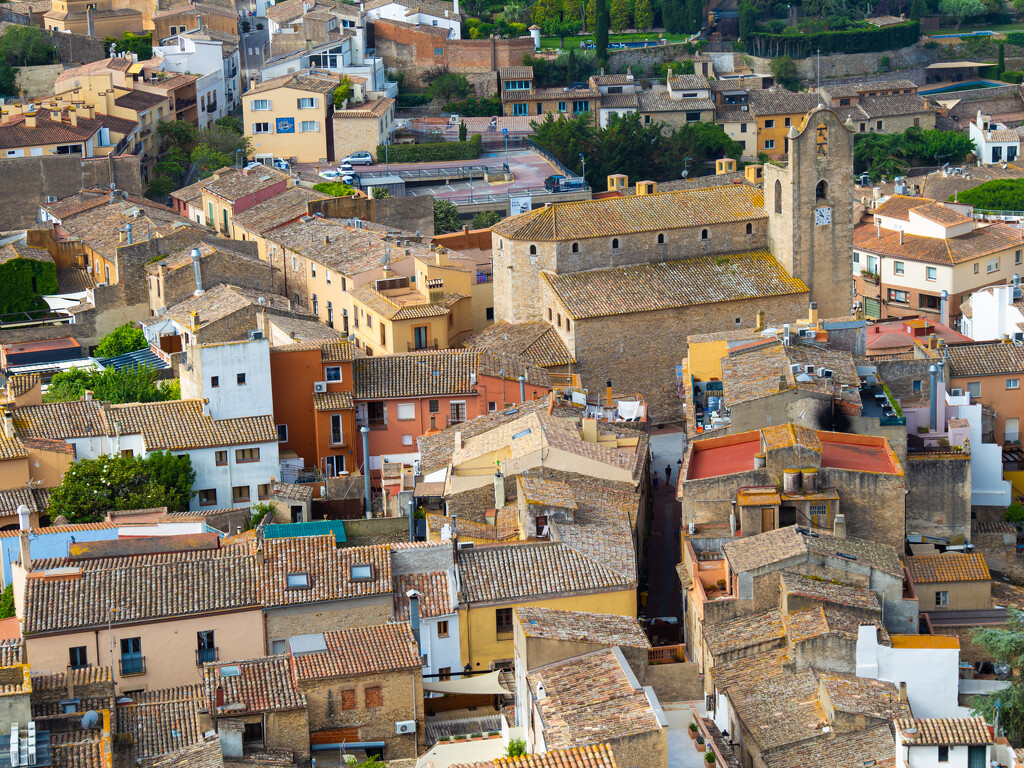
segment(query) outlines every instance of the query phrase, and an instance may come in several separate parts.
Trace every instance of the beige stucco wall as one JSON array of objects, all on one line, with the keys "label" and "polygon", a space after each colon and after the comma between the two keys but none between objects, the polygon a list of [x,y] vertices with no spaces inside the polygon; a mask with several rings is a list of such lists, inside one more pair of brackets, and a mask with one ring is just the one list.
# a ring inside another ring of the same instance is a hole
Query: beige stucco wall
[{"label": "beige stucco wall", "polygon": [[[254,158],[272,155],[276,158],[296,157],[298,163],[317,162],[328,157],[328,135],[332,128],[329,112],[330,95],[283,87],[255,94],[248,93],[243,96],[243,122],[245,135],[251,138]],[[280,118],[292,118],[295,122],[295,132],[278,134],[275,121]],[[318,121],[318,131],[299,133],[299,121]],[[297,103],[300,98],[317,98],[316,108],[298,109]],[[272,133],[254,134],[253,124],[258,122],[269,122]],[[272,109],[252,111],[252,104],[253,100],[270,100]]]},{"label": "beige stucco wall", "polygon": [[[264,655],[262,610],[251,610],[191,617],[177,620],[127,626],[113,626],[109,633],[107,628],[56,635],[29,635],[25,637],[27,658],[36,674],[63,672],[68,664],[70,647],[86,646],[88,662],[93,665],[110,665],[113,652],[114,679],[118,691],[162,689],[196,681],[198,677],[196,662],[197,632],[213,630],[220,660],[247,659]],[[120,639],[141,637],[141,651],[145,660],[146,674],[123,677],[120,673]]]}]

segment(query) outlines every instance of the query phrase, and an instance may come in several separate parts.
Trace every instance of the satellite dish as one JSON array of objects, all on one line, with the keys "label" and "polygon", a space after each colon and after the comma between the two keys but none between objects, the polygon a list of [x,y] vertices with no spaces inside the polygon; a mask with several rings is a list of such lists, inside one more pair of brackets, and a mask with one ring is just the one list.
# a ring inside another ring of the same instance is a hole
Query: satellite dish
[{"label": "satellite dish", "polygon": [[684,170],[681,174],[681,177],[685,179],[686,178],[688,177],[688,170]]},{"label": "satellite dish", "polygon": [[81,722],[81,727],[86,730],[94,729],[98,724],[100,719],[98,713],[93,710],[88,710],[83,716]]}]

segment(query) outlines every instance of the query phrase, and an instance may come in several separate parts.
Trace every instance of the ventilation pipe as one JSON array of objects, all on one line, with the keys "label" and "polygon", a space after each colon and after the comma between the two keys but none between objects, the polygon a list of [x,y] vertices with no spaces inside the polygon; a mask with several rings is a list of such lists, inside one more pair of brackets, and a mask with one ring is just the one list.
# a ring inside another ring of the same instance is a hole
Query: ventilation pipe
[{"label": "ventilation pipe", "polygon": [[805,493],[817,493],[817,469],[814,467],[808,467],[801,470],[802,482],[803,489]]},{"label": "ventilation pipe", "polygon": [[846,539],[846,524],[845,515],[841,513],[838,513],[835,518],[833,536],[838,539]]},{"label": "ventilation pipe", "polygon": [[949,296],[948,291],[942,290],[940,294],[940,321],[942,325],[948,327],[949,318],[948,317],[948,306]]},{"label": "ventilation pipe", "polygon": [[938,367],[933,364],[929,366],[930,382],[930,427],[931,431],[936,431],[937,427],[937,377]]},{"label": "ventilation pipe", "polygon": [[131,246],[132,242],[132,225],[129,221],[125,226],[126,244]]},{"label": "ventilation pipe", "polygon": [[736,523],[736,512],[737,502],[734,500],[731,501],[731,509],[729,517],[729,523],[730,537],[735,537],[737,528]]},{"label": "ventilation pipe", "polygon": [[809,305],[809,321],[810,325],[816,325],[818,321],[818,307],[817,302],[813,301]]},{"label": "ventilation pipe", "polygon": [[196,288],[193,295],[198,296],[205,293],[202,282],[200,261],[201,259],[201,251],[197,248],[193,248],[191,251],[191,257],[194,271],[195,283]]},{"label": "ventilation pipe", "polygon": [[520,395],[520,402],[525,404],[525,385],[526,379],[525,375],[520,375],[518,378],[519,383]]},{"label": "ventilation pipe", "polygon": [[410,624],[412,632],[419,647],[420,639],[420,613],[419,604],[420,594],[415,590],[409,590],[406,594],[409,600],[410,606]]},{"label": "ventilation pipe", "polygon": [[940,359],[936,364],[938,368],[938,382],[944,382],[944,373],[945,361]]},{"label": "ventilation pipe", "polygon": [[370,430],[368,426],[364,425],[360,430],[362,437],[364,464],[364,493],[365,515],[366,519],[371,519],[372,515],[371,498],[371,489],[369,469],[370,460],[369,445],[369,436]]},{"label": "ventilation pipe", "polygon": [[22,504],[17,507],[17,514],[19,525],[19,530],[23,530],[26,531],[30,529],[30,517],[31,511],[27,505]]}]

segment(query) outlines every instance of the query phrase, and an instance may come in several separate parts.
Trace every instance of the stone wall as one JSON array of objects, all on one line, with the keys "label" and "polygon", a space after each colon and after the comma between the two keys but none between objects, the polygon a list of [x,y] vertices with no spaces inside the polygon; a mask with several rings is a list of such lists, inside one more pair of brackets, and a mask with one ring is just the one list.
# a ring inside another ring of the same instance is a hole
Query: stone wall
[{"label": "stone wall", "polygon": [[[610,72],[625,72],[627,67],[642,67],[643,71],[650,72],[655,64],[694,59],[693,55],[687,51],[686,43],[671,43],[662,46],[628,49],[611,52],[608,57]],[[696,72],[701,73],[700,64],[696,64]]]},{"label": "stone wall", "polygon": [[44,98],[53,94],[55,81],[65,68],[63,64],[52,64],[18,68],[16,78],[16,86],[19,92],[24,94],[26,98]]},{"label": "stone wall", "polygon": [[[256,243],[251,241],[237,241],[218,239],[211,236],[205,240],[219,249],[201,259],[201,274],[204,288],[209,289],[220,284],[228,284],[251,290],[268,293],[274,293],[273,269],[269,264],[258,259]],[[193,268],[190,264],[165,273],[160,297],[153,289],[157,278],[148,276],[150,305],[153,310],[173,306],[193,295],[196,287]]]},{"label": "stone wall", "polygon": [[860,471],[850,471],[824,467],[819,474],[820,487],[834,487],[839,491],[841,509],[846,517],[848,535],[888,545],[899,551],[903,549],[906,530],[905,515],[906,482],[904,476]]},{"label": "stone wall", "polygon": [[[880,53],[868,53],[846,54],[837,53],[820,56],[820,75],[822,80],[875,74],[878,70]],[[886,52],[890,59],[890,69],[895,70],[922,67],[942,59],[942,47],[930,50],[914,45]],[[795,60],[798,77],[808,80],[816,80],[818,76],[818,57]],[[763,58],[745,54],[743,59],[756,73],[770,74],[770,58]]]},{"label": "stone wall", "polygon": [[385,623],[391,619],[393,610],[391,594],[379,596],[268,609],[265,613],[266,623],[267,652],[271,653],[273,640],[285,640],[295,635],[319,633]]},{"label": "stone wall", "polygon": [[907,481],[909,493],[906,498],[906,532],[946,538],[953,544],[963,543],[971,535],[971,463],[969,455],[909,453],[906,463]]},{"label": "stone wall", "polygon": [[50,31],[50,40],[58,50],[58,60],[63,64],[71,66],[77,66],[106,58],[109,52],[101,38],[69,33],[59,33]]},{"label": "stone wall", "polygon": [[433,198],[427,196],[388,197],[381,200],[370,198],[343,197],[309,201],[307,207],[310,213],[320,212],[325,218],[349,218],[356,217],[409,233],[419,232],[423,238],[433,237]]},{"label": "stone wall", "polygon": [[144,190],[141,175],[140,157],[132,155],[86,159],[71,155],[50,155],[35,157],[0,159],[0,177],[5,181],[0,187],[0,230],[25,229],[35,225],[39,207],[45,204],[48,195],[60,199],[76,194],[83,188],[108,189],[111,182],[130,195],[142,195]]}]

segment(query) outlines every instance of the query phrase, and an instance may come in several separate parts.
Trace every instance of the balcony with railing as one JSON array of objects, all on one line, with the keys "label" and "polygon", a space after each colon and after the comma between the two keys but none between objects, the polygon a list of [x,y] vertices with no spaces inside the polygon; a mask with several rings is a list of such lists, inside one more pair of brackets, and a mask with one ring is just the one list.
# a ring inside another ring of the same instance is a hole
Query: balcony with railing
[{"label": "balcony with railing", "polygon": [[409,352],[418,351],[435,350],[439,349],[439,341],[435,338],[433,339],[424,339],[407,342],[407,347]]},{"label": "balcony with railing", "polygon": [[648,649],[648,664],[664,664],[685,663],[690,662],[686,652],[684,643],[675,645],[653,647]]},{"label": "balcony with railing", "polygon": [[206,113],[213,113],[217,111],[218,105],[216,101],[207,104],[206,109]]},{"label": "balcony with railing", "polygon": [[145,656],[122,656],[120,660],[120,672],[122,676],[144,675],[146,672]]},{"label": "balcony with railing", "polygon": [[219,650],[216,646],[212,648],[199,648],[196,652],[196,666],[201,666],[205,664],[215,662],[219,660]]}]

